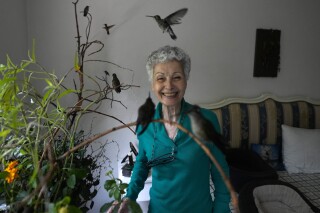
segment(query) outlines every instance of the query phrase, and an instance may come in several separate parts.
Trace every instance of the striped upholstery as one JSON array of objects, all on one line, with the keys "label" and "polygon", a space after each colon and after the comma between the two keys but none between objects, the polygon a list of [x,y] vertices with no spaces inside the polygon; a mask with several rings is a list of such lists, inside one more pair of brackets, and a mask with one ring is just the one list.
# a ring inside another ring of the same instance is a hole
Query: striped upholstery
[{"label": "striped upholstery", "polygon": [[226,138],[232,148],[249,148],[251,143],[262,144],[281,144],[282,137],[281,132],[281,124],[285,124],[291,126],[305,128],[320,128],[320,105],[314,105],[305,101],[283,102],[276,101],[270,98],[258,103],[231,103],[220,108],[212,109],[217,115],[221,128],[223,136]]}]

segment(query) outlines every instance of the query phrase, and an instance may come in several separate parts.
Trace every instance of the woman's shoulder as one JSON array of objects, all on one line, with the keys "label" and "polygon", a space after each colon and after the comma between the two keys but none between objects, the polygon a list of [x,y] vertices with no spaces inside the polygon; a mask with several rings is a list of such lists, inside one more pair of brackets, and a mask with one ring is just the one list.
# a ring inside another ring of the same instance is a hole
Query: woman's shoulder
[{"label": "woman's shoulder", "polygon": [[[200,107],[200,111],[203,116],[212,118],[216,118],[216,114],[211,110],[206,108]],[[190,109],[196,105],[197,104],[191,104],[187,102],[186,103],[187,109]]]},{"label": "woman's shoulder", "polygon": [[[216,115],[212,110],[201,107],[200,108],[200,112],[203,116],[204,117],[209,120],[215,125],[217,124],[218,120],[217,116]],[[185,104],[185,110],[187,111],[191,109],[197,104],[191,104],[187,102],[183,103]]]}]

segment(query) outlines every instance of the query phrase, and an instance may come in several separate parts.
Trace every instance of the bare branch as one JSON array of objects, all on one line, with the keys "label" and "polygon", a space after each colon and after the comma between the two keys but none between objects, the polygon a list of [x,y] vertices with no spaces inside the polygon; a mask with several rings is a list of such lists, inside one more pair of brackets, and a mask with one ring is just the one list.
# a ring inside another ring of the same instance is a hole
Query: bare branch
[{"label": "bare branch", "polygon": [[117,67],[125,70],[132,71],[133,73],[134,70],[127,68],[121,66],[115,63],[105,60],[91,59],[83,61],[86,62],[99,62],[108,63],[113,65]]},{"label": "bare branch", "polygon": [[94,42],[93,40],[90,44],[90,45],[95,44],[100,44],[101,46],[99,50],[98,48],[98,50],[93,52],[87,55],[89,56],[99,52],[104,48],[104,44],[100,41],[96,40]]},{"label": "bare branch", "polygon": [[136,122],[131,122],[133,123],[130,123],[116,127],[113,128],[96,135],[86,140],[75,146],[66,152],[62,155],[57,158],[57,160],[61,160],[68,156],[72,153],[85,146],[88,145],[98,139],[110,133],[120,129],[126,128],[130,126],[136,125]]},{"label": "bare branch", "polygon": [[[106,116],[114,119],[118,121],[124,125],[126,125],[125,123],[116,117],[111,115],[106,114],[98,111],[90,110],[85,110],[91,113],[94,113]],[[127,128],[134,134],[136,134],[134,130],[128,126]]]},{"label": "bare branch", "polygon": [[[235,208],[236,212],[239,212],[238,202],[238,198],[236,193],[230,181],[230,180],[224,172],[218,161],[216,159],[205,144],[201,142],[201,140],[188,130],[178,123],[162,119],[157,119],[159,120],[154,120],[151,122],[155,122],[168,123],[174,125],[179,129],[191,137],[202,149],[205,153],[211,160],[214,164],[222,177],[225,184],[229,191],[231,195],[233,207]],[[136,125],[136,122],[133,122],[126,124],[110,129],[92,137],[84,141],[66,152],[62,155],[57,158],[57,160],[61,160],[68,156],[75,151],[110,133],[131,126]]]}]

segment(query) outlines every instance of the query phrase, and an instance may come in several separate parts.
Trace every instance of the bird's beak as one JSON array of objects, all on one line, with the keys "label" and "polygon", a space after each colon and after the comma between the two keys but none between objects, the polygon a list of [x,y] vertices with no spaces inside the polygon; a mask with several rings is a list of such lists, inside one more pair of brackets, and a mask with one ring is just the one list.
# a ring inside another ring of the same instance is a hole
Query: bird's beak
[{"label": "bird's beak", "polygon": [[199,111],[199,108],[194,106],[194,107],[191,108],[186,111],[186,113],[187,115],[194,111]]},{"label": "bird's beak", "polygon": [[192,108],[186,111],[187,116],[190,112],[192,112],[193,109]]},{"label": "bird's beak", "polygon": [[154,16],[147,15],[146,17],[150,17],[154,18]]},{"label": "bird's beak", "polygon": [[187,115],[188,115],[194,110],[193,106],[192,108],[186,110],[185,113]]}]

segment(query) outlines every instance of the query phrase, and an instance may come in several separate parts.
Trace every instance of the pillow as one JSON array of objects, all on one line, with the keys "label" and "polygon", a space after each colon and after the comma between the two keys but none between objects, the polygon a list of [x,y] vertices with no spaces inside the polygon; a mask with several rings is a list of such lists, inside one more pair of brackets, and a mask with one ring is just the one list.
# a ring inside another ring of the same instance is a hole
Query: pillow
[{"label": "pillow", "polygon": [[284,167],[281,161],[280,157],[280,145],[278,144],[251,144],[251,150],[253,150],[255,152],[265,161],[273,168],[278,171],[280,171],[284,170]]},{"label": "pillow", "polygon": [[320,157],[319,153],[320,151],[320,129],[307,129],[292,127],[286,125],[282,125],[283,152],[283,162],[287,171],[290,173],[320,173]]}]

